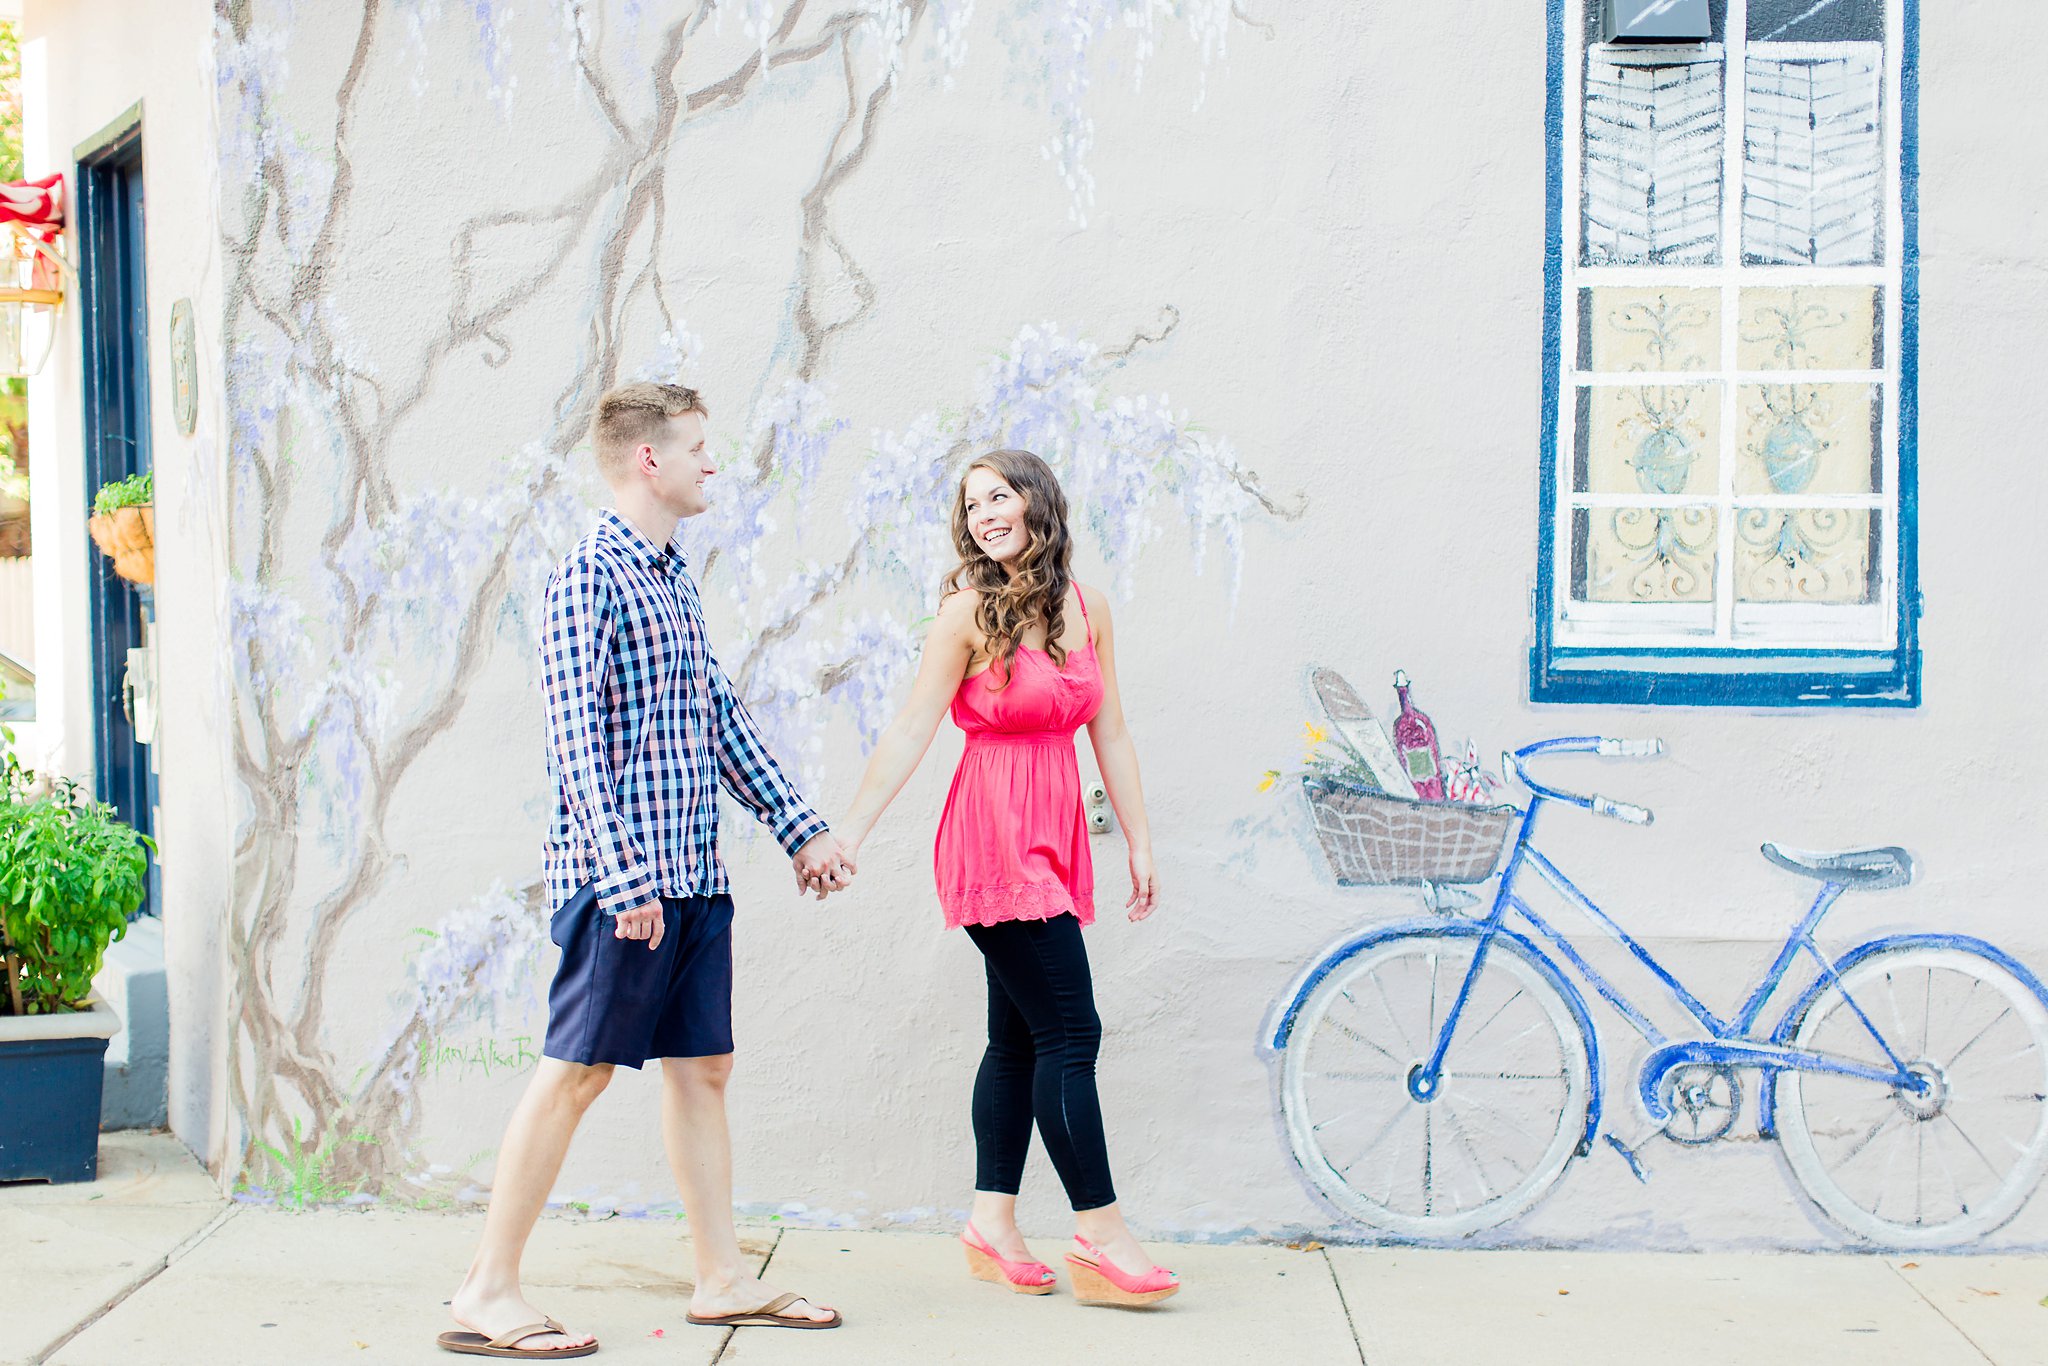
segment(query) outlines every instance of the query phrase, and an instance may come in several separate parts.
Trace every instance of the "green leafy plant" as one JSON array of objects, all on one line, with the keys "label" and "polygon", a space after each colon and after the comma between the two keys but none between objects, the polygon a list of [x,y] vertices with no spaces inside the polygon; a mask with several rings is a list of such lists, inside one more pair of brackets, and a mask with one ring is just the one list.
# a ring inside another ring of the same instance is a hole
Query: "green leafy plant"
[{"label": "green leafy plant", "polygon": [[284,1181],[274,1192],[279,1204],[289,1204],[297,1210],[347,1199],[360,1193],[360,1185],[337,1180],[334,1175],[335,1149],[341,1143],[375,1145],[378,1141],[373,1135],[362,1132],[332,1135],[325,1142],[316,1145],[303,1131],[302,1121],[294,1116],[288,1151],[259,1140],[256,1145],[271,1161]]},{"label": "green leafy plant", "polygon": [[147,506],[153,503],[153,474],[143,473],[130,476],[104,485],[95,495],[94,510],[95,515],[104,515],[122,508]]},{"label": "green leafy plant", "polygon": [[124,935],[128,917],[143,901],[147,868],[145,849],[155,845],[118,819],[113,807],[90,799],[70,780],[60,780],[46,796],[35,793],[33,775],[11,753],[0,758],[0,965],[6,975],[0,1010],[17,1015],[53,1014],[82,1007],[109,943]]}]

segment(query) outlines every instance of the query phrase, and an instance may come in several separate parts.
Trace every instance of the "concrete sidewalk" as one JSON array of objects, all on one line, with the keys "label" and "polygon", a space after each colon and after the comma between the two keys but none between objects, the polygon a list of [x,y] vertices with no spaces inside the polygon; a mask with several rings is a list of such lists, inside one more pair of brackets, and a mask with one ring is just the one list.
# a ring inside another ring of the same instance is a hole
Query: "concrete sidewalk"
[{"label": "concrete sidewalk", "polygon": [[[1902,1363],[2048,1366],[2048,1259],[1433,1251],[1364,1248],[1172,1247],[1169,1257],[1188,1289],[1152,1312],[1081,1309],[1064,1292],[1044,1299],[1010,1295],[966,1277],[956,1245],[945,1235],[760,1228],[748,1246],[775,1282],[839,1305],[849,1322],[833,1333],[699,1329],[685,1323],[687,1249],[676,1225],[650,1219],[547,1219],[528,1254],[532,1296],[559,1319],[600,1336],[605,1362],[878,1365],[957,1361],[982,1366],[1283,1361],[1308,1366],[1602,1366],[1670,1356],[1751,1366]],[[431,1345],[447,1321],[442,1302],[474,1248],[481,1216],[338,1211],[298,1214],[227,1204],[181,1146],[164,1135],[113,1134],[102,1140],[102,1178],[91,1186],[0,1186],[0,1361],[161,1365],[455,1362]]]}]

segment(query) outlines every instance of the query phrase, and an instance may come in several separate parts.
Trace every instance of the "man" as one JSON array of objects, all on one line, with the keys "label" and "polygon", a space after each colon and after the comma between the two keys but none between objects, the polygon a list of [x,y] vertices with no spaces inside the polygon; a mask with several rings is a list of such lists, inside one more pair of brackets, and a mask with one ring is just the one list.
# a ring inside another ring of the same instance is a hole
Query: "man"
[{"label": "man", "polygon": [[705,406],[695,390],[640,382],[611,390],[598,401],[591,442],[615,503],[559,565],[548,588],[542,650],[550,762],[559,800],[544,859],[561,964],[551,988],[544,1056],[509,1125],[499,1156],[483,1241],[451,1310],[469,1332],[441,1334],[442,1347],[474,1355],[576,1357],[597,1350],[593,1336],[567,1331],[526,1302],[520,1287],[520,1258],[580,1120],[620,1064],[663,1063],[662,1126],[665,1146],[686,1213],[697,1266],[690,1322],[832,1329],[841,1321],[835,1310],[778,1292],[751,1276],[739,1248],[731,1211],[731,1150],[724,1097],[731,1066],[731,897],[717,846],[718,784],[765,822],[792,859],[800,891],[823,896],[849,885],[855,870],[821,820],[786,781],[708,647],[698,592],[674,539],[680,521],[708,508],[704,484],[716,470],[704,443]]}]

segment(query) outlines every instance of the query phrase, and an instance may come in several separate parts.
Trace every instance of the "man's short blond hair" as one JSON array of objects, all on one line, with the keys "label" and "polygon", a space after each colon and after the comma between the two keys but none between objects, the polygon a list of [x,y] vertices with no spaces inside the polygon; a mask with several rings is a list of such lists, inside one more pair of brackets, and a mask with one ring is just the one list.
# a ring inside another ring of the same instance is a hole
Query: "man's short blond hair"
[{"label": "man's short blond hair", "polygon": [[591,440],[600,470],[609,476],[624,469],[633,451],[641,444],[656,441],[668,420],[689,413],[709,415],[699,391],[681,385],[652,382],[635,382],[613,388],[599,397],[591,427]]}]

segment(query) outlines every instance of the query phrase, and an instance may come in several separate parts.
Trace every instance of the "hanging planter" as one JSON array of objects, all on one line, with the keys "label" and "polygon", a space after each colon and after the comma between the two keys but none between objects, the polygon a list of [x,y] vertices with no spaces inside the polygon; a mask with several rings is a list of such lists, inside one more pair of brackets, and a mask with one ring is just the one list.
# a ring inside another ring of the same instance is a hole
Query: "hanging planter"
[{"label": "hanging planter", "polygon": [[154,584],[153,478],[148,473],[129,477],[103,487],[95,498],[94,515],[88,520],[88,529],[97,547],[112,559],[115,573],[138,586]]}]

